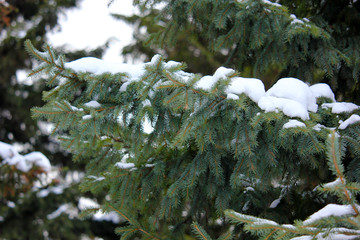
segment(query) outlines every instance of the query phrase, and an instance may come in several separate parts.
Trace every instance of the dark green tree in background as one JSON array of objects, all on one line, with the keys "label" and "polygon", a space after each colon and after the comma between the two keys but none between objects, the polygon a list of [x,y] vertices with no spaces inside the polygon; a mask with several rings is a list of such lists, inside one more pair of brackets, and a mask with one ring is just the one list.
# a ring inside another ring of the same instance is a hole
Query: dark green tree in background
[{"label": "dark green tree in background", "polygon": [[[326,13],[329,1],[299,3],[299,12],[292,12],[297,3],[253,0],[243,1],[221,0],[187,0],[155,1],[136,1],[145,16],[117,17],[138,24],[135,38],[149,45],[136,44],[126,48],[125,53],[146,57],[159,51],[164,57],[157,55],[138,72],[133,70],[136,66],[129,65],[116,72],[102,60],[84,59],[69,63],[47,45],[40,52],[30,42],[26,42],[26,49],[41,65],[33,69],[33,75],[45,76],[50,90],[44,93],[45,106],[33,108],[33,117],[49,121],[57,126],[54,132],[62,142],[63,147],[74,154],[74,160],[86,164],[86,176],[81,184],[81,189],[97,194],[108,193],[100,208],[106,212],[115,211],[128,224],[115,230],[124,239],[212,239],[253,239],[285,236],[290,228],[302,228],[297,220],[303,220],[329,203],[339,202],[356,207],[360,168],[359,157],[359,105],[335,101],[326,85],[315,85],[312,91],[306,83],[328,82],[337,93],[338,101],[344,99],[357,101],[356,87],[340,91],[340,85],[351,82],[357,86],[359,71],[357,31],[352,31],[358,20],[359,5],[352,1],[341,2],[338,12],[351,10],[355,13],[349,22],[341,18],[331,23]],[[263,103],[253,93],[262,82],[238,77],[259,77],[267,90],[281,77],[297,77],[303,81],[283,78],[282,82],[297,82],[287,90],[293,95],[261,92]],[[313,191],[315,187],[333,180],[332,172],[342,180],[338,188],[329,190],[337,193],[350,190],[352,197],[344,199]],[[299,105],[284,107],[293,97],[312,94],[319,88],[323,89],[316,99],[299,101],[312,101],[317,107],[306,107],[305,116],[292,113],[300,109]],[[250,224],[262,224],[254,235],[250,233],[252,226],[234,225],[230,222],[243,223],[248,219]],[[186,65],[170,61],[182,57],[191,69],[200,69],[194,73],[184,72]],[[351,228],[351,234],[358,236],[358,224],[346,224],[342,222],[338,226]],[[310,227],[332,226],[334,219],[330,218]],[[286,229],[273,235],[277,230],[276,224],[292,224],[295,220],[296,226],[285,225]],[[297,231],[286,236],[293,237],[315,233]],[[145,118],[154,129],[149,133],[144,130]],[[354,210],[351,214],[357,222],[360,214]],[[237,212],[243,214],[237,219],[229,216]],[[282,103],[272,110],[266,107],[276,103]],[[215,72],[213,76],[202,77],[200,73],[209,74]],[[153,7],[162,2],[161,11]],[[344,166],[340,171],[334,171],[335,166]],[[341,154],[330,154],[341,149]],[[331,155],[336,160],[330,165]],[[153,34],[147,38],[146,30]],[[342,80],[345,72],[347,83]],[[86,213],[97,212],[96,208]],[[237,71],[221,67],[231,67]]]},{"label": "dark green tree in background", "polygon": [[[34,169],[28,173],[21,172],[12,166],[0,165],[0,214],[1,218],[0,225],[0,239],[78,239],[80,235],[97,236],[112,239],[114,236],[110,222],[104,226],[102,222],[88,221],[83,221],[76,218],[70,219],[66,213],[54,219],[49,220],[47,216],[64,204],[71,203],[76,207],[80,198],[77,182],[72,183],[71,176],[81,174],[84,167],[80,164],[74,164],[71,160],[69,153],[60,149],[58,142],[43,129],[45,125],[31,118],[30,108],[36,105],[42,104],[42,92],[47,88],[42,81],[33,81],[29,83],[24,83],[19,80],[34,66],[34,62],[23,49],[25,39],[31,39],[36,46],[41,47],[47,40],[46,34],[59,27],[59,17],[67,10],[78,6],[79,0],[58,0],[54,1],[40,0],[11,0],[0,2],[0,135],[0,141],[10,144],[16,144],[23,149],[22,153],[27,153],[33,151],[42,151],[50,160],[52,165],[61,170],[52,182],[45,182],[41,189],[34,191],[33,186],[38,178],[43,179],[42,173]],[[69,59],[74,59],[84,56],[101,56],[106,46],[102,46],[92,51],[76,51],[68,54]],[[39,198],[40,190],[49,190],[47,197]],[[50,191],[55,187],[60,187],[62,191]],[[20,184],[20,180],[27,181]],[[67,179],[66,184],[63,179]]]}]

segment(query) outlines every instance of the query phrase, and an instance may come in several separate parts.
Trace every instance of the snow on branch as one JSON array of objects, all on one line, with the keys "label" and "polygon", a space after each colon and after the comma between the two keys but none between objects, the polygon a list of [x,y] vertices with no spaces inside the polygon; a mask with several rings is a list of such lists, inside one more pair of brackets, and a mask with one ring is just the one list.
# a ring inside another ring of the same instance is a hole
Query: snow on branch
[{"label": "snow on branch", "polygon": [[51,165],[47,157],[41,153],[39,152],[34,152],[24,155],[20,155],[16,149],[11,145],[1,142],[0,143],[0,156],[2,159],[1,163],[0,161],[0,166],[6,164],[11,166],[15,166],[19,171],[25,172],[29,171],[32,167],[37,167],[41,168],[44,172],[49,172],[51,169]]}]

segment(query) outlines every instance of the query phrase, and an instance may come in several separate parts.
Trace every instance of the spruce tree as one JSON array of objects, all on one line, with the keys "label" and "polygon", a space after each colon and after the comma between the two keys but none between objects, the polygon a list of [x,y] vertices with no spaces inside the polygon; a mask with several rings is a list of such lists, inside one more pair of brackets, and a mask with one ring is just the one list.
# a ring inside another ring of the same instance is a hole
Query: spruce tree
[{"label": "spruce tree", "polygon": [[[46,105],[32,109],[33,117],[54,123],[53,132],[67,150],[73,153],[74,160],[83,162],[86,166],[86,176],[81,184],[81,189],[96,194],[105,192],[107,196],[99,207],[85,211],[84,215],[96,212],[100,209],[105,212],[115,211],[128,225],[115,229],[122,239],[185,239],[192,235],[202,239],[216,238],[221,239],[253,239],[240,226],[234,227],[225,214],[226,209],[287,224],[297,219],[304,219],[333,199],[313,191],[315,186],[331,181],[331,170],[327,166],[327,140],[331,129],[336,129],[343,142],[341,146],[347,158],[346,166],[357,166],[359,157],[359,106],[352,103],[336,102],[335,96],[327,84],[317,84],[310,86],[296,78],[282,78],[266,92],[262,80],[251,78],[242,78],[234,69],[219,67],[211,77],[185,72],[185,64],[167,60],[156,54],[149,63],[137,65],[108,63],[95,58],[84,58],[67,63],[64,56],[58,56],[52,48],[45,45],[42,51],[36,50],[28,40],[25,49],[40,63],[29,76],[46,76],[48,86],[52,88],[43,94]],[[353,181],[358,182],[359,167],[348,167],[347,173]],[[149,123],[152,129],[143,129]],[[310,25],[309,35],[314,30]]]}]

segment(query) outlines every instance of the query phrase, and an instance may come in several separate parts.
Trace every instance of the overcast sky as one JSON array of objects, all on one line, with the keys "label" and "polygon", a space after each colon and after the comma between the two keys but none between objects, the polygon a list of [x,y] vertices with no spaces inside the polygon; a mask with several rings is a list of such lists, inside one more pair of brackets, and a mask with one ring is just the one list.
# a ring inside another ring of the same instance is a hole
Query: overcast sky
[{"label": "overcast sky", "polygon": [[112,5],[108,8],[108,0],[82,0],[80,3],[80,8],[66,11],[66,15],[61,17],[60,22],[61,28],[61,32],[54,32],[48,35],[49,39],[49,44],[53,46],[58,46],[66,44],[71,49],[85,49],[83,48],[93,49],[105,43],[108,39],[112,37],[115,39],[110,46],[110,49],[105,52],[104,59],[114,61],[122,61],[123,59],[120,55],[121,48],[130,42],[132,38],[132,33],[131,26],[125,24],[124,22],[116,20],[110,16],[110,13],[116,13],[130,15],[134,13],[135,9],[132,5],[132,0],[115,0]]}]

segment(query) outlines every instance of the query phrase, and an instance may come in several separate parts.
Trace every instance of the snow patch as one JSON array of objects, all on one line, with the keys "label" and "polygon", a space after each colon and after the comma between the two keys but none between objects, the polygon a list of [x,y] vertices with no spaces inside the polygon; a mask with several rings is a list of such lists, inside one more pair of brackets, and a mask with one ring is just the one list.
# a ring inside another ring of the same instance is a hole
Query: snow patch
[{"label": "snow patch", "polygon": [[66,187],[65,185],[61,185],[57,186],[49,187],[50,188],[40,190],[37,194],[37,197],[42,198],[46,197],[51,193],[58,195],[63,193],[63,192]]},{"label": "snow patch", "polygon": [[223,67],[219,67],[216,71],[213,76],[209,76],[209,75],[202,77],[195,85],[195,87],[208,91],[212,89],[215,84],[221,79],[224,79],[231,75],[235,73],[236,72],[232,69]]},{"label": "snow patch", "polygon": [[324,128],[325,128],[327,127],[321,124],[317,124],[312,128],[316,131],[320,131]]},{"label": "snow patch", "polygon": [[335,181],[328,183],[322,185],[322,187],[327,188],[329,188],[341,185],[342,183],[340,178],[337,178]]},{"label": "snow patch", "polygon": [[306,127],[306,125],[304,123],[297,120],[292,120],[294,119],[290,120],[285,124],[283,126],[284,129],[290,128],[301,127]]},{"label": "snow patch", "polygon": [[249,78],[236,77],[232,78],[230,83],[227,87],[225,91],[228,95],[226,96],[231,98],[235,96],[232,95],[236,94],[239,95],[243,93],[247,95],[251,99],[255,102],[258,103],[261,97],[265,96],[265,88],[263,83],[261,80],[254,78]]},{"label": "snow patch", "polygon": [[278,197],[278,199],[276,199],[270,204],[269,208],[276,208],[280,202],[281,201]]},{"label": "snow patch", "polygon": [[61,205],[57,210],[46,216],[50,220],[54,219],[58,217],[62,214],[64,213],[68,214],[69,218],[72,219],[78,215],[78,210],[71,204],[69,203]]},{"label": "snow patch", "polygon": [[91,176],[88,176],[88,178],[93,180],[94,181],[101,181],[105,180],[105,177],[98,177],[93,175],[89,175]]},{"label": "snow patch", "polygon": [[345,129],[350,125],[360,122],[360,116],[356,114],[351,115],[348,119],[347,119],[340,124],[339,129]]},{"label": "snow patch", "polygon": [[90,115],[85,115],[81,118],[84,120],[88,120],[92,118],[92,116]]},{"label": "snow patch", "polygon": [[98,203],[91,199],[90,198],[80,197],[79,201],[78,202],[78,207],[81,211],[92,208],[98,208],[101,206]]},{"label": "snow patch", "polygon": [[180,62],[172,61],[168,61],[168,62],[164,64],[164,68],[168,69],[173,68],[175,68],[181,66],[181,63]]},{"label": "snow patch", "polygon": [[319,84],[315,84],[311,86],[310,85],[310,90],[311,90],[315,98],[324,97],[331,99],[334,103],[336,101],[335,98],[335,96],[329,85],[324,83],[317,83]]},{"label": "snow patch", "polygon": [[228,93],[227,95],[227,99],[229,99],[238,100],[239,98],[239,96],[232,93]]},{"label": "snow patch", "polygon": [[304,24],[304,22],[296,17],[296,15],[292,14],[291,13],[290,18],[292,18],[291,24],[297,24],[295,23]]},{"label": "snow patch", "polygon": [[83,109],[82,108],[78,108],[74,106],[71,106],[72,110],[75,111],[83,111]]},{"label": "snow patch", "polygon": [[45,172],[49,172],[51,169],[51,165],[47,157],[45,157],[42,153],[38,152],[34,152],[27,154],[23,156],[18,153],[13,146],[2,142],[0,142],[0,156],[3,160],[1,164],[6,164],[16,166],[17,169],[21,171],[26,172],[28,171],[35,166],[42,168]]},{"label": "snow patch", "polygon": [[359,106],[353,103],[343,102],[336,102],[334,103],[324,103],[320,106],[323,108],[327,109],[331,108],[332,109],[332,113],[337,114],[345,113],[349,113],[359,109]]},{"label": "snow patch", "polygon": [[313,236],[309,236],[307,235],[305,236],[304,236],[292,238],[289,240],[313,240]]},{"label": "snow patch", "polygon": [[298,117],[302,119],[303,120],[309,120],[309,114],[306,108],[300,102],[289,99],[275,97],[269,96],[265,96],[259,99],[258,105],[260,108],[266,112],[278,112],[278,110],[280,110],[286,115],[290,117]]},{"label": "snow patch", "polygon": [[272,2],[268,0],[262,0],[263,3],[265,3],[278,7],[282,7],[282,5],[281,4]]},{"label": "snow patch", "polygon": [[309,86],[301,80],[294,78],[281,78],[267,91],[267,95],[275,97],[293,100],[298,102],[303,105],[305,109],[312,112],[316,112],[318,108],[315,97]]},{"label": "snow patch", "polygon": [[133,163],[126,163],[122,162],[118,162],[114,165],[117,167],[121,169],[130,169],[135,167],[135,164]]},{"label": "snow patch", "polygon": [[91,57],[85,57],[65,64],[65,68],[69,68],[77,72],[89,72],[98,75],[105,73],[110,73],[114,74],[119,73],[126,73],[130,79],[127,80],[138,80],[144,73],[144,64],[140,64],[138,65],[121,63],[102,60],[97,58]]},{"label": "snow patch", "polygon": [[318,107],[316,103],[316,99],[313,93],[308,85],[300,80],[295,78],[282,78],[275,83],[266,93],[265,96],[261,97],[258,103],[259,107],[266,112],[278,111],[279,110],[289,117],[298,117],[304,120],[309,120],[309,115],[308,111],[315,112],[317,111]]},{"label": "snow patch", "polygon": [[47,157],[40,152],[31,152],[31,153],[24,155],[25,160],[43,169],[44,171],[49,172],[51,169],[51,165]]},{"label": "snow patch", "polygon": [[91,101],[86,103],[83,105],[90,108],[97,108],[101,107],[101,104],[94,100]]},{"label": "snow patch", "polygon": [[[96,221],[110,221],[116,224],[120,222],[120,218],[116,212],[114,212],[104,213],[99,210],[93,215],[93,219]],[[78,208],[82,211],[87,209],[100,208],[100,205],[95,201],[89,198],[81,197],[79,200],[78,204]]]},{"label": "snow patch", "polygon": [[143,107],[150,106],[151,106],[151,103],[149,99],[145,99],[142,103]]},{"label": "snow patch", "polygon": [[344,205],[332,204],[328,204],[323,208],[311,215],[308,219],[303,222],[306,225],[308,225],[323,218],[326,218],[332,216],[354,215],[355,215],[355,212],[351,205]]},{"label": "snow patch", "polygon": [[10,201],[9,202],[8,200],[7,205],[9,208],[14,208],[16,206],[14,202]]},{"label": "snow patch", "polygon": [[153,65],[158,63],[161,59],[161,55],[159,54],[155,54],[157,55],[154,55],[149,63],[145,63],[145,65]]}]

